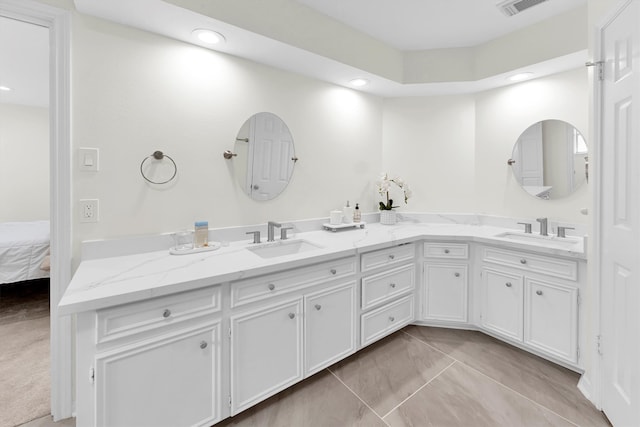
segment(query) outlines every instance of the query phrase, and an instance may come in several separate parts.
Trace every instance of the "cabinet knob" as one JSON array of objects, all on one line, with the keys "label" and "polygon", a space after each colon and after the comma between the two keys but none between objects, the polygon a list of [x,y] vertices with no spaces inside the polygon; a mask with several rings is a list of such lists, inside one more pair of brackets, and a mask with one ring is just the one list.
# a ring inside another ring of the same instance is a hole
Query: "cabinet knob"
[{"label": "cabinet knob", "polygon": [[395,258],[395,255],[391,254],[390,256],[389,254],[389,259],[392,260]]},{"label": "cabinet knob", "polygon": [[315,304],[315,306],[314,306],[317,311],[318,309],[318,311],[322,309],[320,308],[322,308],[320,304]]},{"label": "cabinet knob", "polygon": [[272,291],[275,289],[275,285],[273,284],[268,284],[268,288],[271,292]]},{"label": "cabinet knob", "polygon": [[512,287],[512,283],[510,282],[508,282],[504,285],[506,285],[506,287]]},{"label": "cabinet knob", "polygon": [[536,293],[537,295],[541,295],[544,293],[540,290],[537,290]]},{"label": "cabinet knob", "polygon": [[525,259],[521,259],[520,262],[522,264],[526,264],[527,262],[527,260]]},{"label": "cabinet knob", "polygon": [[396,286],[396,284],[394,283],[390,283],[390,287],[393,288],[397,287]]},{"label": "cabinet knob", "polygon": [[165,309],[163,313],[163,317],[166,318],[170,317],[171,313],[172,312],[168,309]]},{"label": "cabinet knob", "polygon": [[450,252],[450,250],[449,249],[445,249],[444,252],[445,254],[449,254]]},{"label": "cabinet knob", "polygon": [[295,313],[289,313],[289,315],[288,315],[290,319],[294,319],[295,317]]},{"label": "cabinet knob", "polygon": [[208,345],[206,341],[201,341],[200,346],[201,349],[205,349]]},{"label": "cabinet knob", "polygon": [[394,322],[395,320],[396,319],[392,316],[390,316],[389,319],[390,322]]},{"label": "cabinet knob", "polygon": [[337,270],[335,269],[331,269],[330,272],[333,276],[334,275],[337,273]]},{"label": "cabinet knob", "polygon": [[454,275],[456,277],[460,277],[460,273],[459,272],[455,272]]}]

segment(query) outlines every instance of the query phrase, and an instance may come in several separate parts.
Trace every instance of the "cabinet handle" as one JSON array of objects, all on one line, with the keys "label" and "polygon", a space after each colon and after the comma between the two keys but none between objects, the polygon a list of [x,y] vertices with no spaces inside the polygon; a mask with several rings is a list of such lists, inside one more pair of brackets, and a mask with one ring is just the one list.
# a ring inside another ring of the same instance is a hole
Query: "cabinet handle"
[{"label": "cabinet handle", "polygon": [[163,313],[163,317],[166,318],[170,317],[171,313],[172,312],[168,309],[165,309]]},{"label": "cabinet handle", "polygon": [[397,287],[396,286],[396,284],[394,283],[390,283],[390,287],[393,288]]},{"label": "cabinet handle", "polygon": [[508,282],[504,285],[506,285],[506,287],[512,287],[512,283],[510,282]]},{"label": "cabinet handle", "polygon": [[337,273],[337,270],[335,269],[331,269],[330,272],[333,276],[334,275]]},{"label": "cabinet handle", "polygon": [[456,277],[460,277],[460,273],[459,272],[455,272],[454,275]]},{"label": "cabinet handle", "polygon": [[525,259],[521,259],[520,262],[522,264],[526,264],[527,262],[527,260]]},{"label": "cabinet handle", "polygon": [[295,317],[295,313],[289,313],[289,315],[288,315],[290,319],[294,319]]},{"label": "cabinet handle", "polygon": [[390,316],[389,319],[390,322],[394,322],[395,320],[396,319],[392,316]]},{"label": "cabinet handle", "polygon": [[544,293],[540,290],[537,290],[536,293],[537,295],[541,295]]},{"label": "cabinet handle", "polygon": [[450,252],[450,250],[449,249],[445,249],[444,252],[445,254],[449,254]]},{"label": "cabinet handle", "polygon": [[268,284],[268,288],[271,292],[272,291],[275,289],[275,285],[273,284]]},{"label": "cabinet handle", "polygon": [[317,304],[313,307],[315,307],[315,309],[319,311],[320,309],[321,311],[321,305],[319,304]]},{"label": "cabinet handle", "polygon": [[208,345],[206,341],[201,341],[200,346],[201,349],[205,349]]},{"label": "cabinet handle", "polygon": [[395,255],[391,254],[390,256],[389,254],[389,259],[392,260],[395,258]]}]

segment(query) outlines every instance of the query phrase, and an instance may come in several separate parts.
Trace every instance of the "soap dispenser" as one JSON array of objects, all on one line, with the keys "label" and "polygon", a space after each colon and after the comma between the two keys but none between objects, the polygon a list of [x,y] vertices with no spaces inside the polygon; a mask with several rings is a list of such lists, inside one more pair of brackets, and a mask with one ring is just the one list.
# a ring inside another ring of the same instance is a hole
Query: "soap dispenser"
[{"label": "soap dispenser", "polygon": [[361,222],[361,213],[358,202],[356,205],[354,209],[353,220],[356,224],[357,223]]}]

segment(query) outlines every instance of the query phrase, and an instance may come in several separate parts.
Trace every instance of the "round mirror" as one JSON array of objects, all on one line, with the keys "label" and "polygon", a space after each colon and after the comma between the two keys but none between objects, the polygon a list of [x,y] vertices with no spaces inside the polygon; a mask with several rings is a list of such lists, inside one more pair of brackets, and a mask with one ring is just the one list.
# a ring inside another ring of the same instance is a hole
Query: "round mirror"
[{"label": "round mirror", "polygon": [[557,199],[568,196],[588,180],[588,150],[586,142],[580,132],[573,126],[566,122],[558,120],[544,120],[529,127],[522,133],[514,145],[512,157],[509,161],[516,179],[523,189],[533,196],[542,199]]},{"label": "round mirror", "polygon": [[235,176],[238,183],[248,196],[255,200],[271,200],[280,194],[287,186],[291,178],[296,160],[294,149],[293,138],[286,124],[275,114],[267,112],[260,112],[247,119],[238,132],[234,148],[237,160],[234,164],[235,168]]}]

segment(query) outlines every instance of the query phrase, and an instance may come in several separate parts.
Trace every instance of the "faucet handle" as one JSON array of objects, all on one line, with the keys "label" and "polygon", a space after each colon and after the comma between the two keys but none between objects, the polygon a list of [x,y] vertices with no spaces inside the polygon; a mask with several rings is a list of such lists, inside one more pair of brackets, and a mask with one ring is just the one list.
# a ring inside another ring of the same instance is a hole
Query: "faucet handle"
[{"label": "faucet handle", "polygon": [[524,225],[524,232],[528,234],[531,234],[532,232],[532,224],[530,223],[519,222],[516,224]]},{"label": "faucet handle", "polygon": [[568,230],[575,230],[575,228],[573,227],[568,227],[558,226],[557,229],[557,237],[561,238],[565,238],[566,236],[565,231]]},{"label": "faucet handle", "polygon": [[280,231],[281,236],[281,240],[286,240],[288,239],[287,232],[289,230],[291,230],[295,228],[292,226],[288,226],[286,227],[282,227]]},{"label": "faucet handle", "polygon": [[254,244],[261,243],[260,236],[260,231],[253,231],[251,232],[246,232],[245,234],[249,235],[252,234],[253,236],[253,242]]}]

